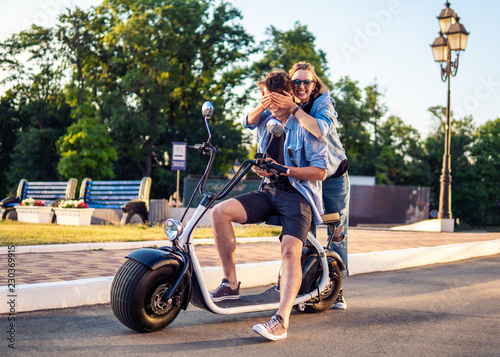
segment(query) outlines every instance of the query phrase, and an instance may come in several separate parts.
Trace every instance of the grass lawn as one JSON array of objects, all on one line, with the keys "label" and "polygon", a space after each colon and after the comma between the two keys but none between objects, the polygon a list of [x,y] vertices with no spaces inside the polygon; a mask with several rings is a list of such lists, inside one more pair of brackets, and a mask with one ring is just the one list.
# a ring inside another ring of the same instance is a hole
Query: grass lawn
[{"label": "grass lawn", "polygon": [[[0,246],[16,245],[14,246],[31,245],[54,244],[85,243],[96,242],[121,242],[144,241],[165,240],[166,238],[163,232],[163,226],[157,225],[150,227],[146,225],[138,224],[122,226],[108,225],[76,226],[64,226],[56,224],[40,224],[26,223],[10,220],[0,221]],[[235,226],[235,232],[237,237],[245,237],[278,236],[282,228],[263,225],[243,225],[241,226]],[[193,232],[193,238],[213,238],[211,227],[200,227]]]}]

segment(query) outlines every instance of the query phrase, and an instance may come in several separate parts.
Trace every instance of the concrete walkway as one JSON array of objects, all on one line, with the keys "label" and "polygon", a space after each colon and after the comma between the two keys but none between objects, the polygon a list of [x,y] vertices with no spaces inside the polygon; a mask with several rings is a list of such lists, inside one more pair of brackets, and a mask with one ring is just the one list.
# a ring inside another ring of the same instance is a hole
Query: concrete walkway
[{"label": "concrete walkway", "polygon": [[[8,301],[10,295],[15,296],[17,312],[103,303],[109,302],[109,289],[113,276],[125,260],[125,256],[130,252],[143,246],[155,246],[170,245],[165,241],[151,241],[153,242],[76,244],[15,247],[15,289],[11,293],[8,286],[8,270],[7,247],[0,247],[0,295],[3,301]],[[381,229],[369,229],[351,228],[349,232],[349,267],[350,275],[380,271],[392,270],[458,260],[487,255],[500,254],[500,233],[471,232],[461,233],[447,233],[396,231]],[[244,287],[275,284],[280,265],[280,245],[277,238],[247,238],[239,240],[237,251],[238,276]],[[195,249],[204,271],[204,277],[208,287],[213,288],[219,284],[221,277],[218,257],[212,239],[201,240],[197,239]],[[320,227],[318,231],[319,240],[326,243],[326,228]],[[0,304],[0,313],[7,313],[9,308],[6,304]]]}]

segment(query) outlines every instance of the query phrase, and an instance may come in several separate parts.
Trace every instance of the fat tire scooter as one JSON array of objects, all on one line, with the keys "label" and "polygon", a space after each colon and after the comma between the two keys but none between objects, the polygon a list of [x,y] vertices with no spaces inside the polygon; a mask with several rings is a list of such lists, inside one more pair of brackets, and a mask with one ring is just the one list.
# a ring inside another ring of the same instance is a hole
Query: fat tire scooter
[{"label": "fat tire scooter", "polygon": [[[241,296],[240,300],[226,300],[216,303],[211,300],[192,241],[192,233],[202,217],[215,202],[224,198],[238,183],[254,165],[262,168],[276,175],[287,170],[283,166],[266,161],[266,154],[257,154],[255,160],[246,160],[235,175],[217,194],[203,191],[205,183],[216,155],[216,149],[211,142],[211,136],[208,120],[213,116],[214,108],[211,102],[205,102],[201,108],[208,134],[207,142],[189,147],[209,157],[206,168],[180,221],[169,219],[165,221],[164,230],[167,238],[173,245],[156,248],[141,248],[127,255],[127,259],[117,272],[111,286],[110,297],[113,312],[117,319],[130,329],[140,332],[151,332],[164,329],[176,318],[182,309],[186,310],[189,303],[217,314],[233,314],[271,310],[279,308],[279,275],[277,285],[259,294]],[[294,303],[295,310],[312,313],[324,311],[332,306],[338,295],[342,285],[342,272],[345,268],[343,261],[337,253],[324,248],[310,232],[302,252],[302,284]],[[184,228],[182,222],[197,191],[202,194],[203,198]],[[283,128],[279,120],[271,119],[266,126],[271,139],[283,133]],[[327,225],[339,220],[338,212],[323,215],[323,223]],[[279,216],[272,216],[266,223],[279,225]],[[331,236],[326,247],[330,246]]]}]

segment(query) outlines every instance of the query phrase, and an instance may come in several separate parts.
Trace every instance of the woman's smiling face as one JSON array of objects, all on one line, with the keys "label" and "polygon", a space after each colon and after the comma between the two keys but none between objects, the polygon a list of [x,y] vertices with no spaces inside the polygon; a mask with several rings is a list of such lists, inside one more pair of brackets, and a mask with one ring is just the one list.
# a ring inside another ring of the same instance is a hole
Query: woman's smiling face
[{"label": "woman's smiling face", "polygon": [[[302,103],[306,103],[309,101],[311,94],[314,89],[316,84],[313,80],[313,76],[311,72],[307,70],[302,70],[302,69],[295,72],[292,77],[292,85],[294,94]],[[307,81],[311,81],[308,86],[302,81]],[[300,80],[299,85],[294,82],[296,80]]]}]

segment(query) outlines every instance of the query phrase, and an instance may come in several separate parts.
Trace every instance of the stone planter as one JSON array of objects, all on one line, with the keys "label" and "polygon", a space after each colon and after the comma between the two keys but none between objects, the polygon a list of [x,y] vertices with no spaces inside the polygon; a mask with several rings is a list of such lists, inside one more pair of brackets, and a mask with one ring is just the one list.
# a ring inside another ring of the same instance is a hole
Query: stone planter
[{"label": "stone planter", "polygon": [[52,207],[48,206],[16,206],[15,208],[17,213],[18,221],[22,222],[33,223],[41,223],[46,224],[50,223],[50,219]]},{"label": "stone planter", "polygon": [[62,225],[85,226],[91,226],[91,219],[94,209],[92,208],[54,208],[57,223]]}]

